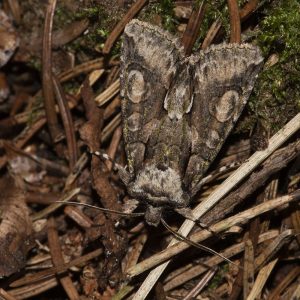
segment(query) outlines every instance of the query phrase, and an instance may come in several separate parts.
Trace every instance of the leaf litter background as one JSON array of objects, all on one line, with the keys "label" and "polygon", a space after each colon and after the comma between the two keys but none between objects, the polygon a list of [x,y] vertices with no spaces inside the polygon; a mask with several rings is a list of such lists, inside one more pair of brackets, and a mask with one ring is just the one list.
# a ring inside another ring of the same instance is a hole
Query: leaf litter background
[{"label": "leaf litter background", "polygon": [[[266,149],[270,137],[299,113],[300,2],[295,0],[249,1],[156,1],[107,0],[91,1],[22,1],[3,0],[0,11],[0,165],[1,169],[0,188],[0,297],[6,299],[132,299],[151,268],[160,263],[155,255],[167,247],[172,235],[162,227],[150,228],[139,218],[124,218],[114,214],[105,214],[94,209],[55,203],[56,200],[81,202],[119,211],[131,211],[131,202],[111,162],[104,162],[88,152],[102,150],[122,166],[126,164],[122,138],[119,89],[119,60],[122,30],[132,17],[156,24],[181,37],[186,52],[197,52],[213,43],[225,41],[254,43],[260,46],[265,58],[265,66],[259,77],[248,105],[231,135],[208,173],[206,184],[194,200],[192,207],[210,195],[237,167],[248,159],[252,153]],[[299,142],[297,133],[201,218],[201,222],[215,228],[215,224],[244,211],[244,224],[238,223],[225,232],[217,233],[201,242],[232,260],[237,265],[229,264],[218,257],[187,246],[185,252],[178,251],[175,258],[158,281],[148,299],[261,299],[296,299],[300,298],[299,235],[300,222],[299,209]],[[166,219],[173,229],[178,229],[182,222],[178,215],[169,212]],[[202,237],[204,230],[195,226],[193,233]],[[261,209],[253,219],[255,208]]]}]

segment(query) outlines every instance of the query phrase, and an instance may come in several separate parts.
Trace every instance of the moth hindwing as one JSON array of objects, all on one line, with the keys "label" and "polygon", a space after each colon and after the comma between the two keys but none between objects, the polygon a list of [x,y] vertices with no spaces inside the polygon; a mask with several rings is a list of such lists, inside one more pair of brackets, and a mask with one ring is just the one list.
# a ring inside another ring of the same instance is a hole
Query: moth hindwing
[{"label": "moth hindwing", "polygon": [[131,197],[147,203],[146,220],[149,224],[158,225],[164,206],[179,210],[187,207],[192,196],[199,190],[201,179],[218,152],[242,111],[250,95],[263,61],[260,51],[256,46],[245,44],[224,44],[213,46],[206,50],[186,58],[179,40],[160,28],[134,19],[126,27],[124,32],[121,65],[121,87],[123,132],[130,176],[126,176],[125,182]]}]

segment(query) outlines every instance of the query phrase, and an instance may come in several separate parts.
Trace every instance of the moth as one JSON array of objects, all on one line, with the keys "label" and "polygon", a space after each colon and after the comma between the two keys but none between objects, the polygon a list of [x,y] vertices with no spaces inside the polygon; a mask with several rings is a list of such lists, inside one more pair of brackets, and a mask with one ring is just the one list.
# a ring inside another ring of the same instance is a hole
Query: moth
[{"label": "moth", "polygon": [[225,140],[241,113],[250,95],[263,61],[259,48],[249,44],[222,44],[214,46],[186,58],[179,39],[158,27],[134,19],[126,26],[123,37],[120,83],[121,83],[123,133],[128,165],[128,171],[123,170],[120,175],[131,197],[147,204],[145,218],[147,223],[156,226],[160,221],[163,210],[167,208],[174,210],[184,215],[188,214],[188,206],[192,198],[200,189],[203,176],[216,156]]}]

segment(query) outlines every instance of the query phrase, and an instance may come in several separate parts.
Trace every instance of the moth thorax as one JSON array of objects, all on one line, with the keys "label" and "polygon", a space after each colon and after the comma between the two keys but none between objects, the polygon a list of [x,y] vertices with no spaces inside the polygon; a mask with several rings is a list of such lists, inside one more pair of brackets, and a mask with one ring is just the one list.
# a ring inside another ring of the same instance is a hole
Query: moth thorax
[{"label": "moth thorax", "polygon": [[178,207],[184,207],[188,205],[189,201],[189,196],[183,191],[182,186],[182,180],[179,172],[169,167],[158,167],[152,164],[148,164],[138,172],[135,180],[130,184],[129,188],[129,192],[132,196],[136,198],[147,202],[155,207],[163,206]]}]

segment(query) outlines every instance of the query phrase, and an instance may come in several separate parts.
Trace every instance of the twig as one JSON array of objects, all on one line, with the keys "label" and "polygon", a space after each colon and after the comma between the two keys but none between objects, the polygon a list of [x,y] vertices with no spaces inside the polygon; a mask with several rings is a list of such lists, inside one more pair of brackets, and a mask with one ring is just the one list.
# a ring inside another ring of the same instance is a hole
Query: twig
[{"label": "twig", "polygon": [[[267,158],[296,132],[300,129],[300,112],[270,139],[268,147],[264,150],[255,152],[246,163],[241,166],[229,177],[220,185],[218,189],[214,192],[205,200],[198,205],[193,211],[194,216],[198,219],[208,211],[219,201],[226,195],[239,183]],[[150,273],[140,287],[133,299],[136,300],[140,300],[145,299],[155,283],[168,265],[170,261],[169,260],[152,271]],[[180,234],[184,236],[188,235],[194,226],[194,221],[186,220],[179,229]],[[168,247],[172,246],[177,242],[176,239],[172,239]]]},{"label": "twig", "polygon": [[11,287],[19,287],[25,285],[31,284],[36,282],[54,275],[57,274],[64,272],[70,268],[74,266],[78,266],[83,264],[90,260],[99,256],[103,253],[103,249],[99,249],[92,251],[89,253],[82,256],[78,257],[67,263],[62,264],[60,265],[54,266],[46,270],[41,271],[33,274],[34,275],[28,275],[23,278],[17,280],[10,284]]},{"label": "twig", "polygon": [[256,9],[258,5],[259,0],[249,0],[240,11],[240,17],[241,21],[245,21]]},{"label": "twig", "polygon": [[255,172],[241,185],[235,190],[229,194],[224,198],[206,214],[202,217],[201,221],[205,224],[210,225],[213,221],[214,223],[218,220],[221,220],[246,198],[252,194],[266,183],[269,178],[273,175],[277,173],[285,167],[294,159],[299,155],[300,147],[300,142],[299,140],[286,146],[274,152],[262,165],[259,171]]},{"label": "twig", "polygon": [[47,9],[45,19],[45,23],[43,39],[43,48],[42,63],[43,67],[42,74],[42,79],[45,109],[47,121],[52,141],[56,141],[57,137],[61,134],[58,123],[58,118],[55,111],[55,102],[52,84],[52,62],[51,51],[52,33],[53,19],[57,0],[50,0]]},{"label": "twig", "polygon": [[40,294],[58,285],[58,280],[54,277],[34,284],[31,284],[28,286],[23,287],[11,290],[10,292],[13,296],[17,297],[18,300],[23,299],[31,298],[32,297]]},{"label": "twig", "polygon": [[[56,210],[57,209],[63,205],[60,203],[56,203],[49,205],[49,206],[35,214],[31,216],[31,219],[34,221],[42,218],[45,217]],[[74,189],[63,195],[63,196],[60,200],[60,201],[65,202],[70,200],[74,197],[79,194],[80,190],[80,188],[76,188]]]},{"label": "twig", "polygon": [[187,56],[191,54],[193,46],[197,38],[200,28],[201,23],[203,20],[206,5],[204,0],[201,4],[199,7],[195,7],[193,10],[188,22],[187,26],[182,38],[182,43],[184,47],[185,51],[185,53]]},{"label": "twig", "polygon": [[91,72],[91,71],[99,69],[102,69],[104,65],[104,60],[103,58],[99,58],[97,59],[88,61],[79,65],[78,65],[71,69],[61,73],[58,75],[57,76],[61,83],[65,82],[83,73]]},{"label": "twig", "polygon": [[119,112],[104,128],[102,132],[101,141],[101,143],[105,142],[112,133],[121,123],[121,115]]},{"label": "twig", "polygon": [[[218,19],[214,21],[214,22],[209,29],[203,42],[201,46],[201,49],[205,49],[210,46],[212,42],[218,33],[222,26],[222,22],[219,18]],[[245,21],[256,9],[258,4],[258,0],[249,0],[240,11],[240,18],[241,22]]]},{"label": "twig", "polygon": [[[64,264],[64,261],[59,240],[58,232],[57,231],[55,221],[53,217],[49,217],[47,225],[48,225],[48,240],[52,261],[54,266],[56,266]],[[70,300],[77,300],[79,299],[79,295],[69,275],[65,274],[66,275],[60,276],[59,280],[68,296]]]},{"label": "twig", "polygon": [[72,118],[64,92],[60,83],[56,77],[57,76],[53,75],[53,86],[55,91],[56,97],[60,112],[61,117],[64,127],[66,136],[67,146],[68,146],[69,160],[70,169],[72,170],[75,165],[78,158],[78,152],[75,134],[75,131],[73,123]]},{"label": "twig", "polygon": [[[251,219],[259,215],[272,210],[289,202],[298,200],[300,197],[300,192],[299,190],[293,194],[277,198],[251,208],[232,217],[230,217],[210,227],[213,232],[217,233],[222,232],[228,229],[233,226],[240,224],[245,224]],[[178,254],[191,246],[183,242],[178,242],[170,246],[164,250],[139,263],[133,267],[128,270],[128,275],[131,277],[135,276],[155,266],[160,263],[165,261]],[[191,235],[190,238],[193,242],[201,242],[212,236],[211,232],[207,230],[202,230]]]},{"label": "twig", "polygon": [[119,92],[120,88],[120,80],[118,79],[112,84],[103,92],[95,98],[95,101],[98,106],[101,106],[108,102],[109,100]]},{"label": "twig", "polygon": [[[247,162],[240,167],[226,180],[220,185],[218,189],[214,192],[205,200],[199,204],[193,212],[194,216],[199,219],[203,215],[213,207],[220,199],[226,195],[239,183],[247,176],[268,157],[295,133],[299,130],[300,126],[300,112],[269,140],[269,145],[264,151],[258,151],[251,156]],[[136,300],[140,300],[145,299],[155,283],[158,279],[169,263],[169,260],[152,271],[150,273],[143,283],[133,299]],[[186,220],[180,228],[179,231],[183,236],[187,236],[194,226],[194,221]],[[169,247],[176,243],[176,239],[174,239],[170,242]]]},{"label": "twig", "polygon": [[254,277],[254,248],[251,239],[247,239],[245,242],[244,259],[243,279],[243,291],[244,299],[246,299],[253,285]]},{"label": "twig", "polygon": [[278,260],[279,259],[275,259],[272,261],[260,270],[253,287],[247,299],[248,300],[253,300],[261,298],[260,295],[260,293],[262,289],[270,275],[271,272],[275,266]]},{"label": "twig", "polygon": [[131,7],[125,15],[119,22],[115,27],[107,39],[104,45],[103,50],[103,54],[108,54],[110,51],[113,45],[124,29],[126,25],[143,7],[147,4],[148,0],[137,0]]},{"label": "twig", "polygon": [[[205,261],[203,261],[203,265],[197,265],[193,266],[186,271],[182,271],[178,270],[179,274],[174,277],[173,278],[171,273],[167,278],[167,282],[164,287],[165,291],[168,291],[173,289],[180,285],[181,285],[190,280],[204,273],[208,269],[204,266],[212,267],[220,264],[223,260],[218,256],[213,256]],[[238,254],[243,251],[245,247],[245,241],[240,243],[236,244],[227,248],[221,252],[222,255],[230,258]],[[262,243],[266,241],[274,238],[278,236],[279,232],[277,230],[273,230],[264,233],[259,236],[258,243]]]},{"label": "twig", "polygon": [[195,299],[195,298],[208,283],[213,277],[216,274],[217,268],[210,270],[205,275],[191,291],[185,296],[183,300],[188,300]]},{"label": "twig", "polygon": [[4,289],[0,288],[0,299],[7,300],[16,300],[16,298],[6,291]]},{"label": "twig", "polygon": [[215,20],[211,27],[209,29],[203,42],[201,46],[201,49],[204,50],[210,46],[213,40],[219,31],[222,25],[221,20],[218,18],[219,19]]},{"label": "twig", "polygon": [[[107,150],[107,154],[110,158],[114,160],[117,150],[121,140],[122,134],[122,129],[120,125],[114,132],[111,142]],[[106,161],[106,164],[109,171],[111,171],[113,166],[112,162],[108,161]]]},{"label": "twig", "polygon": [[227,0],[229,12],[230,20],[230,43],[241,43],[241,30],[240,15],[237,0]]}]

